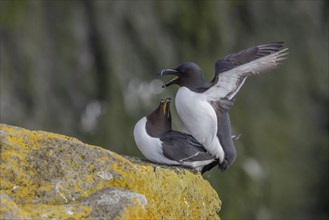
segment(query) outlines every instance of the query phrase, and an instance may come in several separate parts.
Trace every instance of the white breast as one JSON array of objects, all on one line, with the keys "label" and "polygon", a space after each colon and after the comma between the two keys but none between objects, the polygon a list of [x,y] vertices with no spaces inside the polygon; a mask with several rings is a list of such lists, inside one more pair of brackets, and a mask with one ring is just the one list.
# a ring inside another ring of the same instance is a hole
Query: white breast
[{"label": "white breast", "polygon": [[177,112],[186,128],[194,138],[202,144],[206,148],[208,152],[220,159],[220,162],[222,162],[224,158],[224,152],[222,146],[221,146],[217,137],[217,118],[215,111],[207,100],[207,97],[202,93],[196,93],[192,91],[185,87],[180,87],[176,95],[176,99],[175,104]]},{"label": "white breast", "polygon": [[134,132],[134,136],[136,144],[144,156],[149,160],[153,162],[158,163],[172,165],[178,165],[179,163],[177,162],[164,157],[162,150],[162,143],[159,138],[154,138],[148,135],[146,131],[146,121],[147,121],[146,117],[144,117],[135,125]]}]

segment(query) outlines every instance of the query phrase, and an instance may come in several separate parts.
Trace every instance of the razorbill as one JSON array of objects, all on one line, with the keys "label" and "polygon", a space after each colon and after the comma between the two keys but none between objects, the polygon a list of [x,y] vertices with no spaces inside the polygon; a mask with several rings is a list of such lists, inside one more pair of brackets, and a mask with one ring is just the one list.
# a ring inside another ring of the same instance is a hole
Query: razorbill
[{"label": "razorbill", "polygon": [[181,132],[172,130],[171,126],[170,97],[164,100],[162,99],[158,107],[153,112],[139,120],[135,126],[134,131],[134,138],[137,146],[144,156],[149,160],[155,163],[161,164],[181,166],[196,169],[199,171],[206,172],[204,168],[209,169],[218,164],[218,159],[207,152],[203,146],[194,139],[191,135]]},{"label": "razorbill", "polygon": [[176,84],[180,86],[177,92],[175,102],[176,110],[184,125],[191,135],[206,148],[206,150],[214,156],[219,159],[219,163],[233,163],[227,158],[227,154],[232,154],[234,159],[235,151],[232,147],[230,131],[230,122],[227,113],[223,114],[216,106],[218,106],[218,101],[223,102],[223,100],[232,101],[248,76],[261,74],[274,69],[279,66],[280,62],[286,58],[288,48],[280,50],[283,46],[283,42],[276,42],[257,46],[235,53],[231,54],[215,62],[215,75],[211,82],[206,82],[202,70],[197,64],[190,62],[186,62],[172,69],[165,69],[161,70],[160,75],[172,75],[176,76],[162,87],[167,87],[171,85]]}]

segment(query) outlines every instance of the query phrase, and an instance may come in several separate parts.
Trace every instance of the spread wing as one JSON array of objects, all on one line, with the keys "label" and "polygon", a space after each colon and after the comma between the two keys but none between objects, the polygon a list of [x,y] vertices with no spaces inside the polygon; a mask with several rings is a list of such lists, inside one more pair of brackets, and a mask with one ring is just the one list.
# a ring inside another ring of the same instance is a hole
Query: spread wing
[{"label": "spread wing", "polygon": [[213,86],[206,91],[211,100],[217,100],[221,98],[226,98],[230,100],[234,97],[241,87],[245,81],[247,77],[252,75],[261,74],[274,69],[280,65],[280,61],[285,60],[288,53],[287,48],[280,50],[283,46],[283,42],[275,42],[277,43],[266,44],[257,46],[235,53],[229,55],[219,60],[215,64],[215,75],[212,81]]},{"label": "spread wing", "polygon": [[201,144],[194,139],[191,135],[181,132],[173,131],[169,133],[160,138],[163,143],[163,153],[166,157],[181,163],[185,161],[190,162],[217,159],[207,152]]}]

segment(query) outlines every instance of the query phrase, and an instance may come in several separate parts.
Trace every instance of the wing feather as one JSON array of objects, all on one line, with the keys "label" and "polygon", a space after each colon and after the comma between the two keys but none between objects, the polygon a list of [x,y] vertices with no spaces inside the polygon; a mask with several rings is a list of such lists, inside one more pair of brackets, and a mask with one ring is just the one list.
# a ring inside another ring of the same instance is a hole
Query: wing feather
[{"label": "wing feather", "polygon": [[236,67],[244,64],[267,55],[274,53],[278,51],[282,48],[283,44],[283,42],[277,42],[273,43],[260,45],[243,50],[239,52],[230,54],[222,58],[215,62],[215,77],[221,73],[227,71]]},{"label": "wing feather", "polygon": [[[212,82],[213,86],[209,88],[206,92],[209,100],[218,100],[222,98],[226,98],[230,100],[235,96],[242,86],[248,76],[265,73],[276,68],[280,65],[282,60],[286,59],[286,55],[288,54],[288,48],[283,49],[279,51],[275,50],[280,46],[274,46],[272,47],[264,45],[266,46],[257,46],[258,49],[251,48],[246,50],[247,52],[241,51],[243,52],[238,53],[238,56],[232,56],[234,57],[230,60],[234,60],[233,64],[227,65],[223,68],[215,67],[215,77]],[[252,58],[257,58],[255,59],[247,58],[247,54],[253,54]],[[218,61],[217,66],[224,63]],[[268,55],[262,56],[264,54]],[[258,52],[255,52],[256,49]],[[261,56],[258,58],[256,57]]]},{"label": "wing feather", "polygon": [[215,159],[217,159],[207,152],[201,144],[194,139],[191,135],[181,132],[176,131],[172,131],[170,134],[166,135],[161,138],[163,149],[163,153],[166,157],[181,163],[185,161],[187,162],[200,161]]}]

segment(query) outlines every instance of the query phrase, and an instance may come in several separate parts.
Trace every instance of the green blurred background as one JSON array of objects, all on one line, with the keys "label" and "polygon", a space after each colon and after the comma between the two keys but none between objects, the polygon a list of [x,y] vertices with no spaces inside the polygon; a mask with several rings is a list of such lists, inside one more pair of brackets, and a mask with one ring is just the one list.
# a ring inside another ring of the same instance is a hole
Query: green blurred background
[{"label": "green blurred background", "polygon": [[[156,75],[159,70],[175,66],[185,61],[194,61],[201,66],[208,80],[213,77],[213,62],[226,54],[260,44],[283,40],[290,51],[289,57],[279,69],[268,74],[249,78],[238,94],[230,114],[234,134],[243,134],[236,144],[238,158],[234,165],[224,174],[215,169],[204,175],[218,192],[223,203],[220,215],[224,219],[328,219],[328,88],[328,1],[313,0],[271,1],[149,1],[25,0],[1,0],[1,27],[0,31],[1,55],[1,122],[26,128],[51,131],[76,137],[87,143],[103,146],[120,154],[142,156],[133,140],[133,129],[136,122],[155,108],[161,97],[174,96],[178,88],[174,86],[165,90],[161,88],[163,78]],[[175,129],[183,129],[172,105]]]}]

